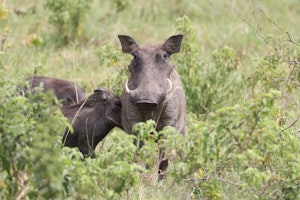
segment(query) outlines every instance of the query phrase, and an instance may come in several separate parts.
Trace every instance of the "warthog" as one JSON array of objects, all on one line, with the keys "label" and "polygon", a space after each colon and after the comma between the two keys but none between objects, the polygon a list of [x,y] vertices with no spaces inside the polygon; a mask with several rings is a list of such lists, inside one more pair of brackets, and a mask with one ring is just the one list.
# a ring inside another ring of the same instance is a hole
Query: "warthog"
[{"label": "warthog", "polygon": [[[170,37],[162,44],[155,44],[139,45],[132,37],[124,35],[118,35],[121,44],[123,53],[129,53],[134,57],[129,66],[130,76],[126,83],[121,99],[122,105],[122,122],[124,129],[127,133],[132,133],[132,126],[138,122],[145,122],[146,120],[153,119],[156,123],[156,128],[159,132],[161,130],[166,126],[173,126],[180,134],[185,134],[186,130],[186,112],[185,107],[186,105],[185,94],[178,74],[169,60],[169,56],[180,51],[181,42],[183,38],[183,35],[175,35]],[[159,168],[161,172],[167,169],[168,161],[162,152],[160,156],[161,162]]]},{"label": "warthog", "polygon": [[58,100],[61,100],[62,104],[65,105],[75,104],[83,100],[85,96],[85,91],[74,83],[69,81],[58,79],[47,77],[38,76],[34,76],[26,80],[29,82],[29,88],[30,92],[36,90],[33,88],[39,87],[41,84],[43,88],[42,92],[53,92],[56,96]]},{"label": "warthog", "polygon": [[64,106],[60,109],[64,115],[69,121],[73,128],[74,133],[70,133],[69,129],[66,129],[64,136],[62,141],[65,146],[74,147],[78,147],[81,153],[86,156],[88,155],[92,155],[93,151],[98,143],[116,126],[122,128],[121,123],[121,103],[120,98],[116,96],[111,92],[105,89],[100,88],[94,91],[94,93],[85,100],[77,104],[73,105]]}]

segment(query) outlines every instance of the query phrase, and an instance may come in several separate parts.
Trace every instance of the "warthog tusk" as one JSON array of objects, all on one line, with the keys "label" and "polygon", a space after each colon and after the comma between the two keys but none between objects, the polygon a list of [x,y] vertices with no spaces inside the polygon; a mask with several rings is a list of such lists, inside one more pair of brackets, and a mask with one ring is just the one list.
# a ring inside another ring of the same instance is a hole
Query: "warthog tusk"
[{"label": "warthog tusk", "polygon": [[128,80],[126,80],[125,85],[125,89],[128,94],[132,91],[128,88]]},{"label": "warthog tusk", "polygon": [[168,85],[167,94],[172,90],[173,86],[172,81],[168,78],[167,77]]}]

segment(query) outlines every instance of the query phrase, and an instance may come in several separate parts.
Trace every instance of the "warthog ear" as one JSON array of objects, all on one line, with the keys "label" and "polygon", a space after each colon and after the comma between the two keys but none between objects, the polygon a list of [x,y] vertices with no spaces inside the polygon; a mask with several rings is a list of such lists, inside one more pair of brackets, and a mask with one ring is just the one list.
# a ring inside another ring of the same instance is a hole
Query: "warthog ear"
[{"label": "warthog ear", "polygon": [[122,48],[123,53],[127,53],[132,54],[139,45],[138,44],[132,37],[125,35],[118,35],[118,37],[120,41]]},{"label": "warthog ear", "polygon": [[98,88],[94,90],[94,93],[103,93],[105,90],[102,88]]},{"label": "warthog ear", "polygon": [[181,35],[175,35],[168,38],[162,46],[162,50],[163,50],[169,54],[169,55],[173,55],[172,54],[180,52],[181,42],[183,38],[183,35],[179,34]]},{"label": "warthog ear", "polygon": [[106,100],[110,99],[113,95],[107,90],[103,88],[99,88],[95,90],[94,89],[94,94],[95,94],[99,95],[101,99]]},{"label": "warthog ear", "polygon": [[93,94],[88,97],[87,98],[84,102],[84,106],[91,107],[93,106],[98,102],[104,99],[105,91],[103,88],[99,88],[94,90],[94,94]]}]

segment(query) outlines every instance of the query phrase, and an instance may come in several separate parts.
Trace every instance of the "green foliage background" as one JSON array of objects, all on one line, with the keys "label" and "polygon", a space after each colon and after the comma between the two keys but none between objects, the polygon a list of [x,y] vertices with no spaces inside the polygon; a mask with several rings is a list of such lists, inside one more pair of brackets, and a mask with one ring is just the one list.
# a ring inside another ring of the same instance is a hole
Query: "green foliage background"
[{"label": "green foliage background", "polygon": [[[300,46],[299,31],[300,11],[299,2],[294,0],[274,1],[203,1],[193,0],[189,1],[169,0],[165,1],[117,0],[110,1],[58,0],[33,1],[26,0],[2,1],[0,6],[0,199],[300,199],[300,156],[299,115]],[[97,87],[106,87],[120,95],[128,73],[127,66],[132,57],[122,54],[117,34],[127,34],[133,36],[140,43],[157,41],[162,42],[170,36],[179,33],[185,34],[181,52],[172,56],[171,60],[180,74],[187,95],[187,113],[188,133],[185,138],[169,127],[158,133],[154,129],[154,122],[139,123],[135,127],[140,133],[137,137],[127,134],[116,128],[97,146],[95,159],[84,159],[77,149],[62,147],[61,138],[64,130],[69,124],[47,94],[36,94],[25,98],[18,93],[18,87],[26,77],[37,74],[75,81],[90,93]],[[159,147],[163,147],[170,161],[166,180],[157,181]],[[135,146],[133,141],[142,141],[146,144],[140,149]],[[179,152],[184,154],[184,160],[179,156]]]}]

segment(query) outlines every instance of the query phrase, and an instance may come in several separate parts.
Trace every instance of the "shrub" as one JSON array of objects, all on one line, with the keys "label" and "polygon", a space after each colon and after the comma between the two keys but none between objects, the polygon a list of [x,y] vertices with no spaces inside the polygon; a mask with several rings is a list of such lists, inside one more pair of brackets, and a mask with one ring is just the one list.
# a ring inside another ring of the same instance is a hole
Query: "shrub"
[{"label": "shrub", "polygon": [[56,164],[60,162],[59,156],[60,152],[60,147],[57,141],[65,126],[66,122],[62,115],[52,104],[52,100],[48,95],[40,94],[33,95],[28,98],[23,97],[16,93],[17,89],[14,83],[4,79],[4,76],[1,72],[1,79],[0,83],[1,87],[0,110],[0,120],[1,124],[0,133],[0,162],[2,187],[7,188],[0,193],[0,197],[19,197],[26,196],[38,198],[60,197],[63,189],[61,176],[58,175],[63,171],[62,165]]},{"label": "shrub", "polygon": [[179,55],[177,61],[178,70],[186,92],[187,100],[187,105],[188,111],[192,111],[198,115],[213,112],[219,108],[232,105],[242,97],[245,86],[245,79],[240,69],[240,58],[236,54],[232,48],[226,46],[212,54],[212,62],[208,63],[203,63],[201,60],[199,48],[198,48],[193,26],[187,16],[183,16],[176,21],[177,32],[183,33],[185,36],[182,46],[182,51]]},{"label": "shrub", "polygon": [[114,70],[116,70],[117,75],[113,74],[110,74],[107,79],[103,80],[99,85],[101,85],[101,87],[105,87],[110,89],[114,91],[115,94],[120,95],[121,95],[122,92],[124,87],[124,83],[128,76],[128,72],[127,68],[125,64],[122,64],[122,60],[121,58],[122,52],[120,49],[116,49],[114,46],[110,45],[103,45],[98,49],[97,54],[97,55],[99,59],[100,67],[105,67],[114,68]]},{"label": "shrub", "polygon": [[253,199],[271,199],[276,198],[291,199],[295,199],[299,198],[298,192],[299,190],[300,159],[299,155],[300,146],[300,142],[296,134],[289,131],[282,131],[274,117],[278,111],[278,100],[280,97],[280,92],[274,90],[267,93],[262,93],[255,98],[231,107],[224,107],[218,110],[204,121],[200,123],[195,116],[189,116],[189,133],[186,139],[182,139],[179,134],[168,135],[165,145],[170,153],[173,150],[184,152],[185,159],[181,160],[178,156],[173,159],[173,163],[168,170],[168,178],[176,181],[179,185],[184,182],[188,182],[193,192],[193,196],[197,198],[205,198],[220,199],[221,196],[230,194],[233,190],[243,191],[238,198]]},{"label": "shrub", "polygon": [[63,117],[60,111],[57,107],[52,105],[53,102],[49,95],[41,93],[32,94],[27,98],[20,96],[17,92],[15,80],[11,81],[6,80],[1,70],[0,93],[0,166],[0,198],[7,199],[29,198],[32,199],[60,199],[73,198],[98,199],[99,197],[114,199],[118,199],[123,192],[138,184],[140,174],[143,170],[138,164],[134,164],[134,159],[136,152],[136,147],[133,143],[133,137],[124,133],[117,135],[111,137],[112,142],[105,142],[97,154],[97,158],[93,159],[88,158],[84,159],[82,154],[76,149],[72,149],[67,147],[61,148],[61,139],[66,126],[69,126],[67,119]]},{"label": "shrub", "polygon": [[90,9],[90,0],[47,0],[45,3],[45,7],[51,11],[51,15],[49,17],[49,22],[54,25],[56,31],[55,38],[59,40],[55,42],[58,46],[62,45],[66,45],[70,43],[75,41],[81,35],[83,31],[81,27],[81,24],[84,19],[85,15]]}]

